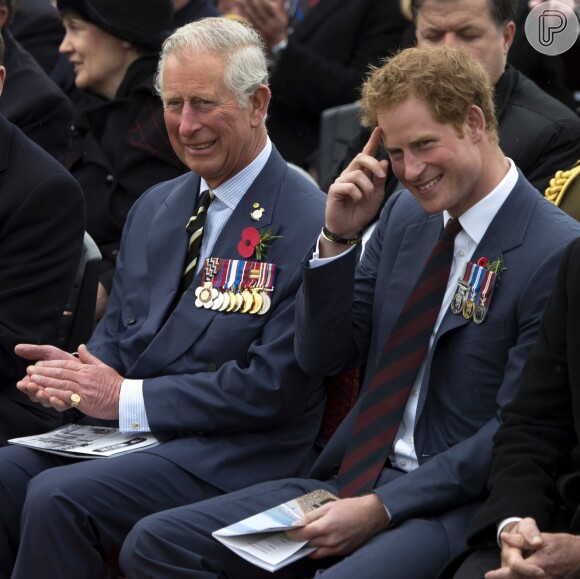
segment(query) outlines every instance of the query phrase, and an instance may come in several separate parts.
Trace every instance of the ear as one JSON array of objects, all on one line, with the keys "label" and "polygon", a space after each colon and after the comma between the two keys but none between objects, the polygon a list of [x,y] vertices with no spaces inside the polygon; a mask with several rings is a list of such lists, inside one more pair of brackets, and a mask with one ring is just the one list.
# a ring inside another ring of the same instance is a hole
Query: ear
[{"label": "ear", "polygon": [[260,126],[263,122],[266,115],[271,96],[270,90],[265,84],[260,84],[250,98],[249,107],[251,107],[251,126],[254,128]]},{"label": "ear", "polygon": [[509,21],[504,27],[502,35],[503,39],[503,47],[504,55],[506,56],[513,42],[515,34],[516,29],[516,25],[513,21]]},{"label": "ear", "polygon": [[485,133],[486,124],[483,111],[476,105],[471,105],[468,110],[465,120],[465,127],[467,136],[475,143],[479,142]]},{"label": "ear", "polygon": [[2,66],[0,66],[0,96],[2,93],[4,82],[6,75],[6,69]]}]

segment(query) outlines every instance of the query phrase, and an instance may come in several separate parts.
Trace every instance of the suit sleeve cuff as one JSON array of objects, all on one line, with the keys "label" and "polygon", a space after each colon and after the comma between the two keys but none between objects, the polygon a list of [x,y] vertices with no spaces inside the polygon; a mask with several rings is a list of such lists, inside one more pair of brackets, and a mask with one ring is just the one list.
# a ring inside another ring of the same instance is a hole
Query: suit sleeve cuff
[{"label": "suit sleeve cuff", "polygon": [[338,259],[352,251],[357,246],[351,246],[345,251],[336,256],[325,258],[319,257],[319,237],[317,240],[315,249],[309,262],[309,267],[312,269],[319,267]]},{"label": "suit sleeve cuff", "polygon": [[143,380],[134,380],[126,379],[122,382],[119,401],[119,429],[122,433],[145,432],[150,432],[143,395]]},{"label": "suit sleeve cuff", "polygon": [[513,522],[518,522],[522,520],[522,518],[520,517],[511,517],[504,519],[498,523],[497,528],[497,537],[496,535],[497,542],[500,548],[501,548],[501,544],[500,535],[504,528],[509,524]]}]

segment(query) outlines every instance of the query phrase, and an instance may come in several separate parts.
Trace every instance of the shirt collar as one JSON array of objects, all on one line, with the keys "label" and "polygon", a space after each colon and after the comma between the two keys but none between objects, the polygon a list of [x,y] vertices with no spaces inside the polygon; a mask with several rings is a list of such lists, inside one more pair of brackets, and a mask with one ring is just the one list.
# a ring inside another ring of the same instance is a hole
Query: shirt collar
[{"label": "shirt collar", "polygon": [[[265,146],[252,162],[236,174],[213,190],[216,199],[228,206],[232,210],[235,208],[263,168],[267,162],[272,150],[272,144],[268,136]],[[200,183],[200,192],[209,188],[202,176]]]},{"label": "shirt collar", "polygon": [[[510,167],[506,175],[492,191],[477,203],[458,217],[464,232],[478,245],[501,207],[515,186],[518,179],[518,172],[513,161],[508,158]],[[443,216],[445,226],[451,217],[445,209]]]}]

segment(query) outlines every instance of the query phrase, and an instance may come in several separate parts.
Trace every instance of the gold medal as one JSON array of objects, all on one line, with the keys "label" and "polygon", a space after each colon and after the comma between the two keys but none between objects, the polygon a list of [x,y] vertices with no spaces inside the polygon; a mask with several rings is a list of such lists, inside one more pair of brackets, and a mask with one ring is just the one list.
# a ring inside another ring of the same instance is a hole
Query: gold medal
[{"label": "gold medal", "polygon": [[243,304],[241,309],[241,313],[248,313],[251,309],[253,305],[254,301],[253,295],[251,291],[246,288],[241,294],[243,300]]},{"label": "gold medal", "polygon": [[473,300],[469,300],[465,302],[463,309],[463,315],[465,319],[471,319],[473,315],[474,307],[474,302]]},{"label": "gold medal", "polygon": [[243,298],[241,293],[237,293],[233,295],[236,299],[236,304],[234,308],[234,312],[239,312],[242,308],[244,304],[244,298]]},{"label": "gold medal", "polygon": [[252,290],[253,296],[253,301],[254,299],[253,305],[249,313],[252,314],[257,314],[261,310],[263,303],[263,298],[261,292],[254,290]]},{"label": "gold medal", "polygon": [[231,289],[228,293],[229,299],[229,304],[226,310],[227,312],[231,312],[235,310],[234,309],[236,305],[235,293]]}]

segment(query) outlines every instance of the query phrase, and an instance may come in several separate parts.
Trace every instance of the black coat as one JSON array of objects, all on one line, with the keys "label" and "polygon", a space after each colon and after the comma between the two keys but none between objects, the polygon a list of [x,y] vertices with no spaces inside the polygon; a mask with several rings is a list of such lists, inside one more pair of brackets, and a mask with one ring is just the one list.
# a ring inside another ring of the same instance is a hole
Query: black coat
[{"label": "black coat", "polygon": [[270,81],[272,96],[267,123],[271,139],[287,161],[304,166],[308,157],[318,146],[320,114],[324,109],[354,101],[359,97],[358,91],[370,64],[378,64],[381,58],[398,48],[405,23],[397,0],[320,0],[289,37],[288,44],[272,74]]},{"label": "black coat", "polygon": [[544,316],[538,340],[525,367],[521,389],[512,403],[506,407],[502,415],[502,424],[495,438],[493,468],[489,479],[490,497],[473,520],[469,542],[474,546],[495,545],[496,522],[512,516],[535,518],[541,531],[570,531],[580,534],[580,512],[576,516],[572,526],[567,526],[580,504],[580,381],[580,288],[580,240],[575,240],[566,251],[562,260],[553,296]]},{"label": "black coat", "polygon": [[110,101],[87,92],[76,107],[72,131],[72,153],[68,165],[71,172],[81,185],[85,196],[87,219],[87,230],[96,242],[103,255],[103,272],[101,280],[108,289],[111,282],[123,228],[128,211],[139,196],[154,184],[174,178],[188,170],[179,160],[171,147],[165,126],[161,101],[153,92],[153,78],[157,61],[156,57],[150,56],[137,60],[130,66],[114,100]]},{"label": "black coat", "polygon": [[69,296],[81,252],[85,224],[81,189],[64,167],[31,141],[0,114],[0,446],[6,443],[7,438],[37,433],[59,424],[63,415],[33,403],[16,389],[15,383],[25,375],[25,369],[29,362],[14,355],[14,346],[19,343],[45,343],[54,341],[56,329]]},{"label": "black coat", "polygon": [[68,140],[73,110],[70,100],[48,76],[32,56],[20,46],[8,29],[3,29],[2,34],[5,44],[5,52],[4,65],[6,69],[6,79],[0,101],[0,112],[10,121],[18,127],[30,138],[61,162],[65,159],[68,148]]}]

